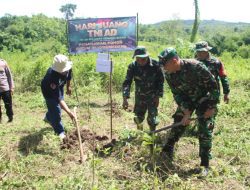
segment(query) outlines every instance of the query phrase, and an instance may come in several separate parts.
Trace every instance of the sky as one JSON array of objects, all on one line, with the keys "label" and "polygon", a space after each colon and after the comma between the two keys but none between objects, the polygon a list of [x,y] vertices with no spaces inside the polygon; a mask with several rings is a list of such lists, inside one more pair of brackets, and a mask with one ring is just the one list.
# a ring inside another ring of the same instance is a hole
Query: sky
[{"label": "sky", "polygon": [[[135,16],[138,12],[139,23],[144,24],[151,24],[167,20],[178,19],[194,19],[194,0],[0,0],[0,18],[6,14],[21,16],[22,15],[32,16],[41,13],[50,17],[56,17],[63,18],[63,14],[59,10],[61,6],[69,3],[77,5],[77,8],[74,15],[75,17],[88,18],[97,18],[120,17]],[[200,20],[212,20],[210,19],[232,22],[245,22],[250,23],[250,13],[249,9],[250,5],[250,0],[199,0],[200,16]]]}]

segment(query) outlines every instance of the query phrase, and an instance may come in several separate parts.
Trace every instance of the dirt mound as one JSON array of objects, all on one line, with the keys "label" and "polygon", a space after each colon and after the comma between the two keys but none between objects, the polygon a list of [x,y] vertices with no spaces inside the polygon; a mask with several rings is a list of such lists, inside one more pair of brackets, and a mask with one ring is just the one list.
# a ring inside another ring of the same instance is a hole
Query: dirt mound
[{"label": "dirt mound", "polygon": [[[96,148],[96,146],[103,146],[103,144],[108,143],[106,142],[110,139],[108,137],[104,135],[104,136],[97,135],[97,134],[87,129],[81,129],[80,131],[81,139],[84,147],[85,146],[88,146],[89,149],[95,150]],[[77,130],[70,132],[64,139],[61,145],[61,149],[72,149],[77,148],[79,147],[78,136]],[[83,147],[84,151],[86,149]]]}]

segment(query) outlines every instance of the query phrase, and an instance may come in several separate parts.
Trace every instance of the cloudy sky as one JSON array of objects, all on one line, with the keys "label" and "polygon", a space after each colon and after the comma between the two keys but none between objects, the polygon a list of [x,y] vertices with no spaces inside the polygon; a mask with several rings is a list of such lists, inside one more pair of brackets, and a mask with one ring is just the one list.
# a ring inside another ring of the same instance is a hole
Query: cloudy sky
[{"label": "cloudy sky", "polygon": [[[88,17],[97,18],[135,16],[138,12],[139,18],[139,22],[143,24],[148,24],[155,23],[166,20],[179,18],[180,19],[194,19],[194,7],[193,0],[0,0],[0,17],[5,15],[7,13],[13,15],[26,15],[30,16],[34,14],[42,13],[50,17],[63,17],[63,14],[59,10],[62,5],[69,3],[76,4],[77,8],[74,16],[87,18]],[[250,0],[239,0],[235,1],[231,0],[199,0],[200,14],[202,20],[208,20],[212,19],[233,22],[245,22],[250,23],[250,13],[249,9],[250,5]]]}]

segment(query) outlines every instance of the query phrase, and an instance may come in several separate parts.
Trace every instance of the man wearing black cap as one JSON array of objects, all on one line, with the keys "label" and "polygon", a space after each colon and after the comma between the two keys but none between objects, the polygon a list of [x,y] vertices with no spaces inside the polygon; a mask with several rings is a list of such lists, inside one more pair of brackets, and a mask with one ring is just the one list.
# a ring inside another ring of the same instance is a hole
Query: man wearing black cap
[{"label": "man wearing black cap", "polygon": [[219,90],[215,79],[213,76],[203,64],[195,60],[190,60],[180,59],[175,49],[173,48],[168,48],[160,53],[159,57],[165,71],[165,77],[170,88],[173,94],[174,99],[178,106],[177,110],[172,117],[174,118],[174,123],[180,122],[180,126],[171,129],[170,136],[162,150],[163,155],[166,154],[171,161],[173,159],[174,147],[175,144],[185,131],[187,124],[189,126],[191,114],[195,111],[198,121],[199,145],[200,143],[199,156],[201,157],[202,175],[206,176],[208,174],[209,160],[211,157],[210,153],[212,145],[212,134],[214,126],[214,117],[213,117],[217,110],[216,106],[219,101]]},{"label": "man wearing black cap", "polygon": [[150,58],[144,46],[140,46],[135,49],[133,57],[135,60],[128,67],[126,78],[123,84],[123,108],[127,110],[128,104],[128,100],[127,100],[130,96],[130,90],[133,79],[135,82],[135,101],[134,112],[135,114],[134,121],[137,125],[137,129],[143,130],[143,119],[144,121],[146,111],[148,111],[147,121],[151,131],[154,130],[159,122],[157,118],[158,112],[159,97],[163,97],[163,87],[164,79],[163,74],[161,70],[157,61]]}]

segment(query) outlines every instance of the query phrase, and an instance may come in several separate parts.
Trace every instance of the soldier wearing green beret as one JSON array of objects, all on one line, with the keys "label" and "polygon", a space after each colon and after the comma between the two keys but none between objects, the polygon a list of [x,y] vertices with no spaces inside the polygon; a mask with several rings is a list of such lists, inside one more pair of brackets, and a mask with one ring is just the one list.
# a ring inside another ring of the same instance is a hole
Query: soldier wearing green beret
[{"label": "soldier wearing green beret", "polygon": [[128,99],[130,96],[130,90],[132,82],[135,81],[135,96],[134,115],[135,113],[134,121],[136,124],[138,129],[143,130],[143,123],[145,115],[148,110],[147,120],[149,127],[150,125],[150,130],[155,130],[155,129],[159,122],[157,116],[158,116],[158,112],[159,98],[163,96],[163,89],[164,77],[158,62],[150,57],[146,50],[144,46],[140,46],[135,49],[133,57],[135,60],[128,67],[127,74],[125,79],[123,83],[123,108],[127,110],[128,104]]},{"label": "soldier wearing green beret", "polygon": [[229,85],[229,81],[223,64],[220,60],[210,54],[212,53],[208,52],[213,48],[207,45],[209,44],[205,41],[201,41],[195,44],[195,49],[196,53],[195,55],[196,59],[200,61],[206,65],[209,70],[214,76],[216,80],[218,86],[220,86],[220,82],[219,82],[220,80],[222,85],[224,97],[224,102],[227,103],[229,102],[229,94],[230,90]]},{"label": "soldier wearing green beret", "polygon": [[200,63],[196,60],[189,60],[181,59],[174,48],[168,48],[160,53],[159,58],[165,72],[165,78],[173,94],[174,99],[178,106],[176,111],[173,116],[174,123],[181,123],[180,127],[175,127],[171,129],[169,138],[168,139],[162,150],[162,154],[168,156],[169,160],[173,160],[174,148],[175,144],[180,138],[189,124],[192,113],[195,112],[198,119],[199,147],[199,154],[201,161],[202,175],[208,175],[209,159],[211,159],[211,155],[210,153],[212,145],[212,134],[214,126],[214,115],[217,111],[217,105],[219,101],[219,90],[215,78],[202,63]]}]

